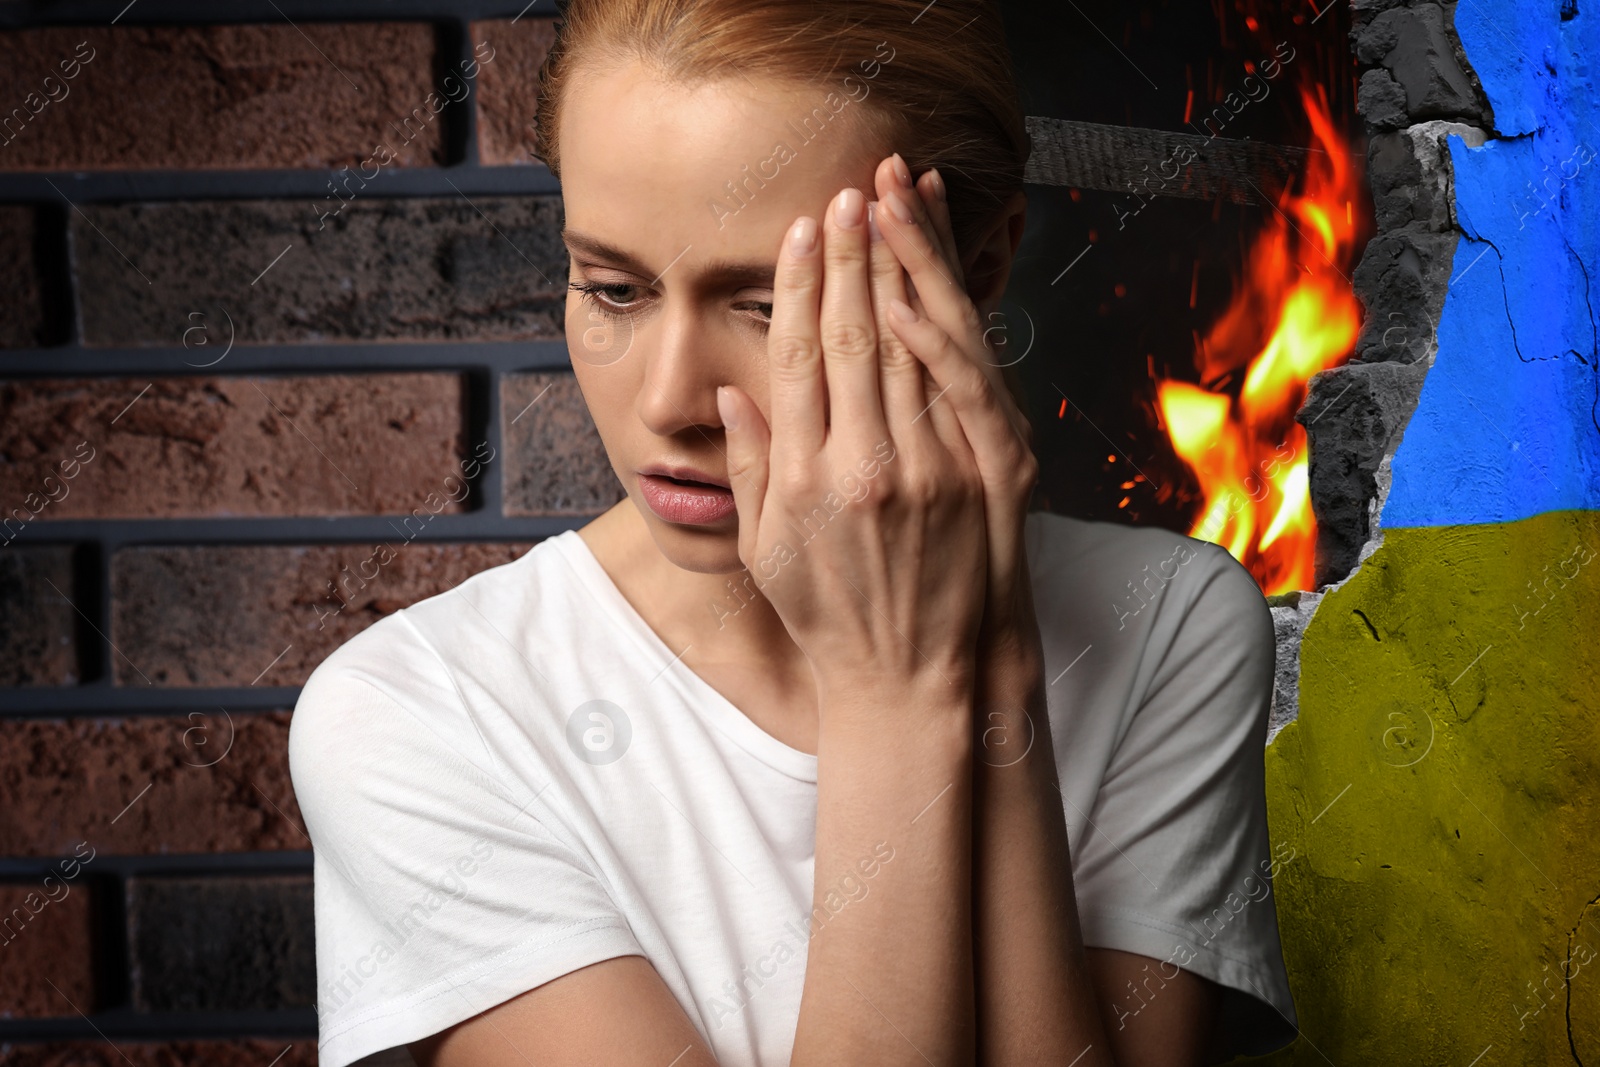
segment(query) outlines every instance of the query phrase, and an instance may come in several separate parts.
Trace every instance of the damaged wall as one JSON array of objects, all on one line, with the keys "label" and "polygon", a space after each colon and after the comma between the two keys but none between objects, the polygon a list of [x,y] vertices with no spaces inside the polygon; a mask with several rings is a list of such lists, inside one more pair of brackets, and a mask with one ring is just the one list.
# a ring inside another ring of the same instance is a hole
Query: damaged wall
[{"label": "damaged wall", "polygon": [[1300,418],[1312,436],[1312,492],[1326,532],[1318,574],[1333,586],[1276,607],[1281,644],[1299,656],[1283,669],[1267,766],[1271,832],[1298,852],[1276,879],[1279,921],[1302,1033],[1292,1046],[1257,1063],[1600,1064],[1600,845],[1595,832],[1600,775],[1600,701],[1592,685],[1600,633],[1600,475],[1593,278],[1600,263],[1598,89],[1587,60],[1600,53],[1600,14],[1570,1],[1465,0],[1459,5],[1357,3],[1354,48],[1362,65],[1361,108],[1371,131],[1372,187],[1380,228],[1355,278],[1369,315],[1355,362],[1317,377]]}]

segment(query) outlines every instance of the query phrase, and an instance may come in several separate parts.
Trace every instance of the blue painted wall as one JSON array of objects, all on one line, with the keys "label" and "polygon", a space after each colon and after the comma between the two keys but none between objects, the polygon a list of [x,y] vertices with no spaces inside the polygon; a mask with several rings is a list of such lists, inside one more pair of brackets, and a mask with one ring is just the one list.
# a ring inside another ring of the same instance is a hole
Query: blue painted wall
[{"label": "blue painted wall", "polygon": [[1498,137],[1476,149],[1451,136],[1457,217],[1462,230],[1438,334],[1439,348],[1419,404],[1393,460],[1393,484],[1380,521],[1385,528],[1513,521],[1556,509],[1600,508],[1600,382],[1596,373],[1596,314],[1600,309],[1600,92],[1594,64],[1600,61],[1600,10],[1579,11],[1576,1],[1461,0],[1456,12],[1456,30],[1494,108]]}]

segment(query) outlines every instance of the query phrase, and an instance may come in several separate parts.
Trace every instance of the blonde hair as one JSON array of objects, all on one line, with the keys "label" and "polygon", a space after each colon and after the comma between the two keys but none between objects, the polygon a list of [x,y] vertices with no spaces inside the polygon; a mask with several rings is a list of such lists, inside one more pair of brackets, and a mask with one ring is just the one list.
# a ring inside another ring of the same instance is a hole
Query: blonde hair
[{"label": "blonde hair", "polygon": [[669,80],[686,86],[724,77],[768,78],[835,89],[886,41],[893,57],[878,68],[860,105],[891,151],[900,151],[916,177],[935,165],[946,182],[953,229],[961,254],[967,253],[1006,198],[1022,188],[1024,166],[1031,148],[997,3],[984,0],[743,0],[567,0],[561,4],[556,40],[540,69],[534,153],[560,178],[559,122],[564,91],[578,68],[601,69],[635,58],[653,67]]}]

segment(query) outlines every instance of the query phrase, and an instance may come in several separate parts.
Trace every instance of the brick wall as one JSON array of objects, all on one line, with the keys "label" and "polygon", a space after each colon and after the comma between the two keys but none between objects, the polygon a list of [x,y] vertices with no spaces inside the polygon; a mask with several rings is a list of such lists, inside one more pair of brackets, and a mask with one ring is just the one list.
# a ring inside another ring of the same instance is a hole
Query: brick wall
[{"label": "brick wall", "polygon": [[375,620],[583,522],[622,497],[571,374],[561,334],[564,271],[555,183],[529,155],[533,76],[552,39],[553,3],[249,0],[219,9],[182,0],[0,6],[0,696],[0,1064],[315,1063],[310,853],[286,769],[286,736],[299,685],[328,652]]}]

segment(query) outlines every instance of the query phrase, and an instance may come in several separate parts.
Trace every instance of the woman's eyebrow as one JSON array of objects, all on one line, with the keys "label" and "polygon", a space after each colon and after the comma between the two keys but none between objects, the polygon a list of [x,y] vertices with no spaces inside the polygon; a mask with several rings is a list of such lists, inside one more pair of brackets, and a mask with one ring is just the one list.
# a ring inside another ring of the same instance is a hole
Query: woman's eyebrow
[{"label": "woman's eyebrow", "polygon": [[[699,273],[703,284],[720,283],[772,287],[775,279],[776,262],[713,260]],[[641,275],[650,275],[654,273],[636,257],[592,235],[565,228],[561,232],[562,239],[570,248],[610,262]],[[659,280],[660,275],[655,275],[652,281]]]}]

